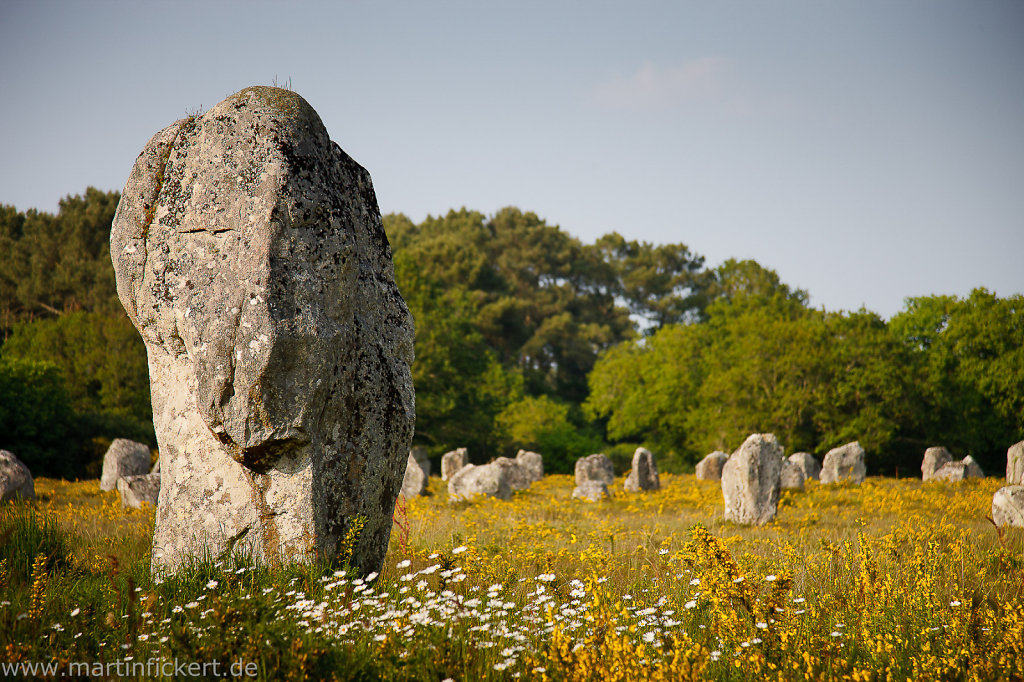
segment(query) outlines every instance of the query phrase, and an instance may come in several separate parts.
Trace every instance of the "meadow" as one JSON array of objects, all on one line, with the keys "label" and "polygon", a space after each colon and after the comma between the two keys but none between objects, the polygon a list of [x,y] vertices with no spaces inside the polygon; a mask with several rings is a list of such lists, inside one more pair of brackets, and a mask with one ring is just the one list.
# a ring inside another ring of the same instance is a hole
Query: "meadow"
[{"label": "meadow", "polygon": [[995,528],[986,517],[1001,478],[971,479],[957,484],[871,477],[861,486],[808,484],[804,491],[783,491],[777,520],[763,527],[742,527],[724,521],[720,486],[685,475],[663,474],[661,491],[625,494],[618,480],[614,500],[592,504],[570,499],[572,477],[551,475],[507,501],[488,499],[449,504],[445,484],[433,477],[427,496],[399,502],[388,556],[382,574],[358,577],[345,568],[344,559],[268,570],[239,557],[223,562],[201,561],[163,579],[150,579],[148,557],[154,510],[122,510],[116,493],[100,493],[97,481],[36,480],[37,501],[0,506],[0,661],[7,676],[25,673],[11,664],[51,664],[34,675],[163,678],[498,680],[667,680],[712,679],[961,680],[1024,679],[1024,530]]}]

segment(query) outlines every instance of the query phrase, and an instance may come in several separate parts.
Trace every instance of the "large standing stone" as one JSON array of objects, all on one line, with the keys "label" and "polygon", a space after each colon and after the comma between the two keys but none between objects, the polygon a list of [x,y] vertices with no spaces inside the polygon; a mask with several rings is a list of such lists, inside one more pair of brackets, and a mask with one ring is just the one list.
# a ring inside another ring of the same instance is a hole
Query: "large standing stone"
[{"label": "large standing stone", "polygon": [[30,469],[12,453],[5,450],[0,450],[0,502],[17,499],[35,499],[34,482]]},{"label": "large standing stone", "polygon": [[1011,485],[999,489],[994,495],[992,505],[992,519],[996,526],[1000,527],[1009,526],[1024,527],[1024,485]]},{"label": "large standing stone", "polygon": [[294,91],[256,86],[236,93],[203,115],[180,120],[156,134],[139,155],[123,192],[110,237],[119,298],[147,346],[156,432],[164,465],[154,536],[153,571],[171,570],[187,558],[241,549],[266,562],[334,555],[353,524],[361,527],[350,561],[363,572],[380,570],[391,532],[393,507],[401,485],[414,422],[412,318],[394,282],[391,255],[369,174],[331,141],[317,113]]},{"label": "large standing stone", "polygon": [[1011,446],[1007,452],[1006,481],[1008,485],[1024,485],[1024,440]]},{"label": "large standing stone", "polygon": [[783,459],[783,449],[773,434],[752,434],[725,463],[721,479],[726,519],[737,523],[751,525],[762,525],[775,518],[780,492],[780,477]]},{"label": "large standing stone", "polygon": [[149,472],[151,459],[150,450],[147,445],[126,439],[115,439],[111,444],[104,455],[100,483],[100,489],[104,491],[115,490],[119,477],[141,475]]},{"label": "large standing stone", "polygon": [[442,480],[447,481],[457,472],[469,464],[467,448],[460,448],[446,453],[442,456],[441,463],[441,476]]},{"label": "large standing stone", "polygon": [[140,475],[126,476],[118,479],[116,487],[120,497],[122,507],[129,508],[140,508],[144,502],[156,507],[161,485],[161,476],[158,472]]},{"label": "large standing stone", "polygon": [[426,495],[430,472],[430,463],[425,448],[417,446],[410,450],[405,473],[402,484],[401,493],[407,500],[420,495]]},{"label": "large standing stone", "polygon": [[953,461],[952,454],[944,447],[930,447],[925,451],[921,467],[922,473],[922,480],[926,481],[934,479],[936,472],[946,464]]},{"label": "large standing stone", "polygon": [[510,498],[512,489],[505,475],[505,470],[500,466],[494,463],[478,466],[469,464],[459,470],[448,480],[449,502],[469,500],[479,496],[488,496],[506,500]]},{"label": "large standing stone", "polygon": [[784,489],[803,490],[805,482],[805,475],[802,467],[790,459],[783,459],[780,474],[780,487]]},{"label": "large standing stone", "polygon": [[709,454],[696,465],[695,474],[697,480],[714,481],[720,481],[722,476],[722,469],[729,456],[726,452],[716,451]]},{"label": "large standing stone", "polygon": [[502,469],[504,478],[507,480],[512,490],[520,490],[528,488],[533,483],[534,479],[529,469],[519,463],[517,460],[505,457],[498,457],[492,464]]},{"label": "large standing stone", "polygon": [[811,454],[806,452],[800,452],[792,454],[788,459],[788,461],[798,466],[803,473],[805,481],[809,479],[820,480],[821,465],[817,459]]},{"label": "large standing stone", "polygon": [[538,481],[542,479],[544,474],[542,454],[530,451],[519,450],[515,458],[517,463],[525,468],[529,471],[533,481]]},{"label": "large standing stone", "polygon": [[631,470],[624,482],[624,489],[629,492],[637,492],[641,490],[655,490],[660,489],[660,479],[653,454],[644,447],[638,447],[633,455]]},{"label": "large standing stone", "polygon": [[835,483],[845,479],[857,484],[863,483],[866,476],[865,451],[858,441],[854,441],[829,451],[824,458],[820,475],[820,482],[824,484]]}]

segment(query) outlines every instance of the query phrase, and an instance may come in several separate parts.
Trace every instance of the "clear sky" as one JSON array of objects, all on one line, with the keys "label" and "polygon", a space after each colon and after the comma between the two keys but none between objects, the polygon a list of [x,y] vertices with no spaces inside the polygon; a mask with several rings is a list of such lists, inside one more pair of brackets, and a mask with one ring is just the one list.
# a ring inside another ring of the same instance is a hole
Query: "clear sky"
[{"label": "clear sky", "polygon": [[121,189],[144,142],[165,125],[247,86],[288,82],[317,109],[334,140],[371,172],[382,212],[403,212],[416,221],[463,206],[489,213],[509,204],[531,211],[588,242],[609,231],[652,243],[683,242],[714,266],[729,257],[754,258],[829,310],[867,308],[888,317],[900,310],[907,295],[964,294],[981,285],[1003,296],[1024,292],[1024,3],[1018,0],[793,2],[558,2],[227,2],[2,0],[0,9],[0,203],[55,212],[59,198],[87,188]]}]

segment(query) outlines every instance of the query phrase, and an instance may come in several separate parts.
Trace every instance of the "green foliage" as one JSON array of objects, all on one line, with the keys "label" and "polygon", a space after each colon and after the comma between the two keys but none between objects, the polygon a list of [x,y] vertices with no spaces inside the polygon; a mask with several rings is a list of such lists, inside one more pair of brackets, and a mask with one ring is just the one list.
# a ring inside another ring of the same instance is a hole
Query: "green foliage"
[{"label": "green foliage", "polygon": [[17,324],[2,348],[4,357],[17,357],[54,363],[60,369],[73,407],[78,412],[117,414],[144,424],[152,420],[146,351],[142,339],[123,312],[119,315],[79,311],[52,318]]},{"label": "green foliage", "polygon": [[11,255],[0,260],[0,338],[16,321],[80,310],[113,312],[118,308],[109,251],[110,226],[120,196],[115,192],[103,192],[91,187],[82,195],[69,196],[61,200],[58,215],[33,211],[20,213],[10,206],[0,207],[0,253]]},{"label": "green foliage", "polygon": [[998,471],[1004,465],[1006,447],[1024,438],[1024,297],[1018,295],[1002,299],[984,289],[976,289],[965,300],[947,296],[932,296],[907,299],[905,309],[891,320],[889,329],[910,356],[908,365],[921,390],[920,410],[912,437],[918,446],[945,445],[957,453],[972,454],[987,471]]},{"label": "green foliage", "polygon": [[509,453],[519,449],[535,450],[544,454],[545,473],[571,473],[576,459],[600,450],[603,444],[601,438],[588,429],[581,428],[570,419],[571,405],[557,402],[546,396],[534,397],[528,396],[507,406],[496,419]]},{"label": "green foliage", "polygon": [[75,418],[58,368],[50,363],[14,358],[0,357],[0,448],[12,451],[35,475],[60,476],[74,475],[81,463],[74,458],[75,453],[69,442],[75,432]]},{"label": "green foliage", "polygon": [[609,438],[637,439],[690,465],[712,449],[731,451],[750,433],[774,432],[789,451],[807,450],[822,455],[830,448],[858,439],[869,453],[869,465],[876,470],[910,469],[924,450],[915,435],[921,432],[923,408],[916,361],[910,348],[894,336],[884,321],[871,312],[829,313],[806,308],[806,294],[782,284],[775,273],[751,261],[729,261],[718,270],[705,323],[667,326],[642,341],[627,343],[603,353],[590,377],[591,393],[584,407],[592,417],[605,420]]}]

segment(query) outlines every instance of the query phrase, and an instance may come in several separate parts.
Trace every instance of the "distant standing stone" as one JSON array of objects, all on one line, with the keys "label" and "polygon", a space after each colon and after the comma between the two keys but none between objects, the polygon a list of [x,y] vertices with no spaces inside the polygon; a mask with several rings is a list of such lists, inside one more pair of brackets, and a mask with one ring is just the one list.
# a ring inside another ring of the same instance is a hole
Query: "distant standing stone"
[{"label": "distant standing stone", "polygon": [[120,497],[122,508],[140,508],[144,502],[156,507],[161,485],[161,477],[159,473],[150,473],[141,475],[125,476],[118,479],[116,487]]},{"label": "distant standing stone", "polygon": [[505,476],[505,472],[501,466],[493,463],[479,466],[469,464],[463,467],[448,480],[449,502],[470,500],[480,496],[488,496],[506,500],[511,497],[512,488]]},{"label": "distant standing stone", "polygon": [[641,490],[660,490],[660,479],[653,454],[645,448],[638,446],[633,457],[631,470],[624,482],[624,489],[629,492],[637,492]]},{"label": "distant standing stone", "polygon": [[530,473],[532,480],[536,482],[542,479],[544,474],[543,463],[543,458],[541,454],[532,451],[518,450],[515,460],[518,464],[527,469]]},{"label": "distant standing stone", "polygon": [[608,488],[608,485],[601,481],[586,481],[574,488],[572,495],[572,499],[579,499],[590,502],[599,502],[603,500],[610,500],[612,496]]},{"label": "distant standing stone", "polygon": [[994,495],[992,505],[992,520],[999,527],[1011,526],[1024,527],[1024,485],[1011,485],[999,489]]},{"label": "distant standing stone", "polygon": [[825,456],[820,475],[820,481],[824,484],[834,483],[844,480],[849,480],[857,484],[862,484],[866,476],[865,452],[859,442],[855,441],[830,450]]},{"label": "distant standing stone", "polygon": [[953,461],[953,455],[944,447],[930,447],[925,451],[921,467],[922,473],[922,480],[926,481],[934,479],[936,473],[946,464]]},{"label": "distant standing stone", "polygon": [[126,439],[117,439],[112,442],[104,456],[100,484],[100,490],[106,491],[115,490],[119,477],[140,475],[149,473],[150,465],[150,449],[147,445]]},{"label": "distant standing stone", "polygon": [[5,450],[0,450],[0,502],[17,499],[35,499],[34,482],[30,469],[12,453]]},{"label": "distant standing stone", "polygon": [[932,474],[929,480],[935,481],[956,482],[963,481],[967,476],[967,467],[961,462],[953,462],[951,461],[944,464]]},{"label": "distant standing stone", "polygon": [[407,500],[420,495],[426,495],[430,472],[430,463],[425,449],[420,445],[411,449],[409,453],[406,470],[402,485],[401,492]]},{"label": "distant standing stone", "polygon": [[1011,446],[1007,452],[1006,480],[1008,485],[1024,485],[1024,440]]},{"label": "distant standing stone", "polygon": [[967,455],[962,461],[966,468],[966,475],[970,478],[984,478],[985,475],[981,467],[971,455]]},{"label": "distant standing stone", "polygon": [[788,459],[783,459],[780,475],[780,485],[782,489],[788,489],[803,490],[805,482],[805,475],[803,470],[799,465]]},{"label": "distant standing stone", "polygon": [[528,488],[533,483],[534,479],[529,469],[519,463],[517,460],[505,457],[498,457],[492,464],[502,469],[504,478],[507,480],[512,490],[520,490]]},{"label": "distant standing stone", "polygon": [[724,464],[721,483],[724,501],[726,519],[740,524],[751,525],[762,525],[772,520],[776,515],[780,492],[780,480],[783,458],[783,449],[773,434],[752,434]]},{"label": "distant standing stone", "polygon": [[446,453],[442,456],[441,463],[441,476],[442,480],[447,481],[457,472],[469,464],[467,448],[460,448]]},{"label": "distant standing stone", "polygon": [[614,467],[606,455],[599,453],[578,459],[575,465],[575,482],[577,486],[587,482],[598,481],[610,486],[614,483]]},{"label": "distant standing stone", "polygon": [[812,454],[805,452],[800,452],[789,456],[788,461],[799,466],[803,473],[805,481],[809,479],[820,480],[821,464]]},{"label": "distant standing stone", "polygon": [[720,481],[722,476],[722,472],[725,462],[730,458],[726,452],[716,451],[709,454],[696,465],[695,474],[697,480],[714,481]]}]

